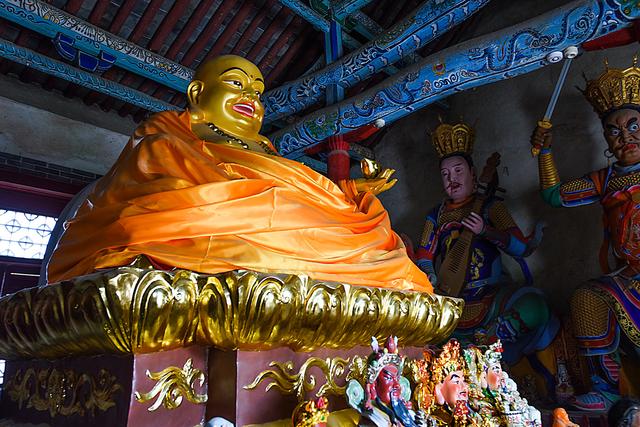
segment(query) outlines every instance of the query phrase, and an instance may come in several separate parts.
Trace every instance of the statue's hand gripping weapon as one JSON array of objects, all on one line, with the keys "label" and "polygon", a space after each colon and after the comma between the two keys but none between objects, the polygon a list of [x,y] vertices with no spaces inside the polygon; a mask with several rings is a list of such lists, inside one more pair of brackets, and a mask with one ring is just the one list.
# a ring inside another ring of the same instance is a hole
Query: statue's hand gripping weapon
[{"label": "statue's hand gripping weapon", "polygon": [[[537,122],[538,126],[545,129],[549,129],[552,127],[551,118],[559,97],[561,91],[563,87],[573,58],[577,56],[578,52],[578,48],[574,46],[569,46],[562,52],[553,52],[547,55],[547,60],[552,63],[555,62],[559,62],[564,56],[565,60],[562,67],[561,72],[542,120]],[[531,153],[533,157],[537,156],[540,152],[542,145],[536,144],[531,149]]]}]

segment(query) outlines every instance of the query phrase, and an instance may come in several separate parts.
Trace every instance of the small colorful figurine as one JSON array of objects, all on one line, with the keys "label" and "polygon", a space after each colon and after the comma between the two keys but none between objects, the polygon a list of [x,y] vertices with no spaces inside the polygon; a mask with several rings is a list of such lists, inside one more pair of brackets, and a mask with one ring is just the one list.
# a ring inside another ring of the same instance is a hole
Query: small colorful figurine
[{"label": "small colorful figurine", "polygon": [[379,346],[378,341],[373,337],[371,346],[373,351],[367,360],[366,381],[364,386],[355,380],[350,380],[347,387],[347,396],[349,404],[361,414],[360,426],[395,427],[417,427],[425,425],[424,414],[414,412],[410,401],[411,391],[408,379],[402,376],[405,358],[398,354],[397,337],[389,337],[383,347]]},{"label": "small colorful figurine", "polygon": [[469,387],[465,380],[464,363],[461,353],[460,343],[453,338],[443,346],[442,350],[438,350],[432,347],[424,351],[422,360],[416,361],[415,366],[414,378],[417,384],[414,394],[418,407],[437,421],[438,425],[450,425],[463,426],[469,423],[470,414],[468,404],[468,397]]}]

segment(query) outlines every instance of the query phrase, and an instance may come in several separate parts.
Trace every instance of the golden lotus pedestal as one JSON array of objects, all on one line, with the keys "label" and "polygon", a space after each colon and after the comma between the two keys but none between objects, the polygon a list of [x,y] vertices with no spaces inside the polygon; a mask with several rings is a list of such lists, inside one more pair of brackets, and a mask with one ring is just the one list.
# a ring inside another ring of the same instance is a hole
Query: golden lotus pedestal
[{"label": "golden lotus pedestal", "polygon": [[418,355],[423,345],[445,340],[455,328],[462,309],[461,300],[416,292],[355,286],[311,280],[307,276],[236,271],[209,276],[186,271],[170,272],[123,266],[48,286],[24,290],[0,299],[0,358],[8,359],[0,411],[4,417],[26,422],[65,426],[196,426],[213,417],[224,417],[238,426],[266,422],[288,416],[298,400],[317,392],[336,395],[343,394],[347,376],[359,375],[372,335],[381,339],[393,333],[408,350],[408,355]]}]

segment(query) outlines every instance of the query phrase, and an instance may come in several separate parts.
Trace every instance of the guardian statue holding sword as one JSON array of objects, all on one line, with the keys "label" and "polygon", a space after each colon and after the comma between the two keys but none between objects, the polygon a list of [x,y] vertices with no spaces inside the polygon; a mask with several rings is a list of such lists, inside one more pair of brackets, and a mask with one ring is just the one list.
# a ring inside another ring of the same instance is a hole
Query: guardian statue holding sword
[{"label": "guardian statue holding sword", "polygon": [[[624,360],[636,358],[640,355],[640,69],[635,58],[630,68],[622,69],[611,68],[605,62],[605,70],[598,78],[588,81],[583,93],[600,118],[607,147],[603,154],[614,162],[607,167],[588,173],[580,178],[561,182],[553,157],[551,116],[572,59],[577,53],[577,48],[573,50],[564,52],[566,58],[559,80],[544,118],[535,129],[531,138],[532,154],[538,157],[540,191],[545,202],[554,207],[576,207],[599,202],[603,206],[604,220],[604,240],[598,257],[604,275],[580,285],[572,294],[570,306],[574,332],[580,352],[587,357],[592,378],[592,392],[573,398],[572,404],[582,410],[606,410],[619,397],[620,366],[628,367]],[[610,258],[614,260],[614,265],[610,265]],[[634,375],[627,373],[630,379]]]}]

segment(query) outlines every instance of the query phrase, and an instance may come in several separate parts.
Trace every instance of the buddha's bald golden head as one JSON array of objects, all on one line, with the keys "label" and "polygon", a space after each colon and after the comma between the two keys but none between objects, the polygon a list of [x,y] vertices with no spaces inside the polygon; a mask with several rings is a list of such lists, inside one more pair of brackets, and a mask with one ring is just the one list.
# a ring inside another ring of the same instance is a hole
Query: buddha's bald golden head
[{"label": "buddha's bald golden head", "polygon": [[224,131],[238,137],[255,139],[261,127],[264,114],[264,108],[259,98],[264,90],[264,78],[256,65],[241,57],[234,55],[223,55],[206,62],[197,68],[194,78],[187,88],[187,96],[189,100],[192,122],[203,123],[212,123]]}]

